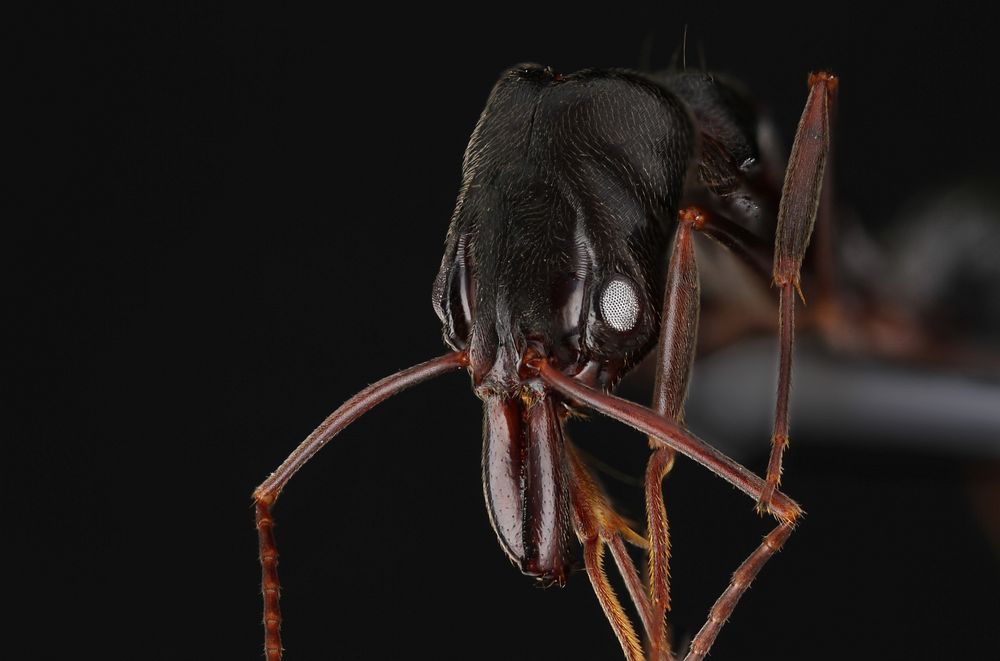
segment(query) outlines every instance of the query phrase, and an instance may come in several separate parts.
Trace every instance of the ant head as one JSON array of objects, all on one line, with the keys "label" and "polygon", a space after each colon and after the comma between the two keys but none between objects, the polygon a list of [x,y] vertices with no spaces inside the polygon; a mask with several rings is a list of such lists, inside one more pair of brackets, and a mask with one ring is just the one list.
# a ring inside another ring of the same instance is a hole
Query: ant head
[{"label": "ant head", "polygon": [[538,66],[518,66],[506,72],[497,83],[472,136],[464,158],[463,180],[434,291],[434,302],[448,346],[468,351],[474,383],[482,392],[512,395],[532,380],[523,360],[529,348],[548,357],[567,374],[584,375],[595,384],[609,386],[652,347],[657,332],[667,231],[675,214],[692,150],[692,128],[684,107],[667,91],[638,76],[618,71],[590,71],[564,76]]}]

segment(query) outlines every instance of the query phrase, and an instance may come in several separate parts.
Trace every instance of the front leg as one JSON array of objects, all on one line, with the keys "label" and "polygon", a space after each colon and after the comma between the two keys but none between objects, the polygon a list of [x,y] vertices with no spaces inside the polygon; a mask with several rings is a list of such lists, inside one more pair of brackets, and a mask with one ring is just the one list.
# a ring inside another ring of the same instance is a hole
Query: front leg
[{"label": "front leg", "polygon": [[[685,209],[680,212],[667,273],[657,359],[658,371],[654,388],[653,409],[666,419],[680,423],[683,418],[683,408],[694,358],[697,338],[700,289],[692,233],[703,226],[705,218],[697,209]],[[675,452],[668,447],[655,450],[648,463],[645,482],[648,536],[650,542],[649,563],[649,586],[653,617],[650,639],[651,657],[656,660],[671,657],[665,617],[670,605],[669,567],[670,547],[668,521],[664,503],[662,481],[673,466]],[[651,445],[655,447],[655,439],[650,439]]]},{"label": "front leg", "polygon": [[620,643],[627,661],[644,661],[642,647],[635,629],[616,595],[604,569],[603,562],[605,544],[609,548],[648,635],[652,626],[652,610],[634,565],[623,544],[623,537],[640,546],[645,546],[645,541],[631,530],[626,523],[615,511],[571,444],[567,441],[566,450],[574,530],[583,547],[586,571],[599,602]]}]

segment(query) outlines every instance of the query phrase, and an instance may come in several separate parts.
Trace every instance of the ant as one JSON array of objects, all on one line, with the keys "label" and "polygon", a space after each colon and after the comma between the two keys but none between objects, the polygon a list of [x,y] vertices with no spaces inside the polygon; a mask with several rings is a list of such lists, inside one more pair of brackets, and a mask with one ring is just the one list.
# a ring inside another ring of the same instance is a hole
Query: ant
[{"label": "ant", "polygon": [[[774,516],[778,524],[736,570],[683,659],[702,660],[750,583],[790,536],[803,510],[779,488],[783,452],[788,442],[788,409],[796,295],[803,297],[800,270],[821,203],[837,77],[823,72],[809,76],[809,93],[778,196],[780,166],[760,135],[762,120],[738,86],[704,73],[684,71],[652,76],[621,70],[586,70],[564,76],[537,64],[510,67],[495,84],[465,152],[462,181],[432,299],[450,352],[392,375],[366,388],[330,415],[254,492],[263,584],[266,659],[281,660],[279,585],[272,507],[291,476],[342,429],[389,397],[446,372],[465,368],[484,407],[483,483],[488,515],[503,550],[522,572],[545,584],[565,584],[579,542],[587,575],[627,659],[647,659],[641,640],[603,570],[604,554],[609,549],[641,621],[648,659],[673,659],[665,619],[669,604],[669,537],[661,484],[679,452],[706,467],[755,500],[759,513]],[[724,244],[778,289],[780,354],[778,394],[766,478],[761,479],[684,428],[684,403],[696,345],[701,291],[692,235],[698,231]],[[583,408],[590,408],[645,433],[652,451],[645,476],[647,535],[636,533],[614,509],[566,434],[565,421]],[[619,380],[656,346],[654,401],[648,409],[610,394]],[[649,550],[649,582],[643,584],[624,542]],[[773,248],[759,237],[774,233]]]}]

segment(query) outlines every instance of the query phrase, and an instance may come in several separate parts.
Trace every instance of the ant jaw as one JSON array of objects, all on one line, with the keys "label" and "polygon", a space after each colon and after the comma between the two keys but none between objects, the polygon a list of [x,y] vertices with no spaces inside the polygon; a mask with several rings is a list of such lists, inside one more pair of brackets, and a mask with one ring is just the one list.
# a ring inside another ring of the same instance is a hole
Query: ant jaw
[{"label": "ant jaw", "polygon": [[523,573],[545,583],[563,583],[567,575],[570,562],[571,529],[569,479],[560,403],[539,385],[523,384],[515,396],[493,395],[484,400],[483,468],[484,493],[488,514],[501,547]]}]

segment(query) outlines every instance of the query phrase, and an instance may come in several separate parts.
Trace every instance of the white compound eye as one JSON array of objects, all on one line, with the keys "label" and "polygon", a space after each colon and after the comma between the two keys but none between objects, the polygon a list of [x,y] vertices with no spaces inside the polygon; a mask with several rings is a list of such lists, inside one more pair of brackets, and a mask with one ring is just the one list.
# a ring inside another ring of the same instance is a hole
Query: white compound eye
[{"label": "white compound eye", "polygon": [[631,281],[622,276],[614,276],[606,285],[600,297],[600,313],[605,322],[615,330],[621,332],[627,332],[634,328],[638,320],[640,310],[638,296],[635,287]]}]

